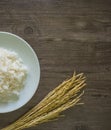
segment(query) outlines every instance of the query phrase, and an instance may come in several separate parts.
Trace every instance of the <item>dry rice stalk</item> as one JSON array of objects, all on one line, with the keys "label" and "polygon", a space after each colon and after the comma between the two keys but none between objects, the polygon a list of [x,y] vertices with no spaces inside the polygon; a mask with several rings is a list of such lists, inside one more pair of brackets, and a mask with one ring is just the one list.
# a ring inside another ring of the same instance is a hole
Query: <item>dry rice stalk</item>
[{"label": "dry rice stalk", "polygon": [[1,129],[4,130],[20,130],[34,126],[42,123],[47,122],[54,119],[58,117],[61,112],[77,104],[80,100],[82,95],[83,95],[83,91],[81,91],[86,84],[85,82],[85,78],[82,73],[77,75],[74,72],[74,75],[69,79],[65,81],[53,90],[37,105],[24,115],[16,121],[10,125],[5,128]]}]

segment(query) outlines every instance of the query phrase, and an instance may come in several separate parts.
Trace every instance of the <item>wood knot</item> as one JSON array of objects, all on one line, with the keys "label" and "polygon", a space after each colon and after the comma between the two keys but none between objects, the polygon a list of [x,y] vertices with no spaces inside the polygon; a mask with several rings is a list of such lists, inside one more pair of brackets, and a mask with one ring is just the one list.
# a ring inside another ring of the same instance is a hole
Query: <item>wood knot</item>
[{"label": "wood knot", "polygon": [[25,34],[33,34],[33,28],[29,26],[25,28],[24,31]]}]

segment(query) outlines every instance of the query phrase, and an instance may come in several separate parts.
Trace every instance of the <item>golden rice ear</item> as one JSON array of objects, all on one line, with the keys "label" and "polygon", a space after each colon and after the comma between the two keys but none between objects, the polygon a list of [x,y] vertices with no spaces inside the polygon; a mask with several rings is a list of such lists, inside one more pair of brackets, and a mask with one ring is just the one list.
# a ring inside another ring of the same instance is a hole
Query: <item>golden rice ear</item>
[{"label": "golden rice ear", "polygon": [[81,105],[80,101],[82,96],[84,93],[83,89],[86,85],[85,80],[86,82],[86,79],[83,73],[77,74],[74,72],[73,76],[70,79],[66,80],[49,93],[43,100],[28,112],[16,121],[10,125],[5,128],[1,129],[4,130],[22,130],[26,128],[32,127],[36,125],[38,125],[45,122],[48,122],[57,118],[61,112],[73,106],[77,105]]}]

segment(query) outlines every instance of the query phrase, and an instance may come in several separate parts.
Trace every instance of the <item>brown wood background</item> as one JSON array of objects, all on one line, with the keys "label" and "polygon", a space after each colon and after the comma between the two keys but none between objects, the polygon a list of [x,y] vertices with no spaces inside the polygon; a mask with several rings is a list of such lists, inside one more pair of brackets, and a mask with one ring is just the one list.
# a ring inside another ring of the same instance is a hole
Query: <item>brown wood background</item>
[{"label": "brown wood background", "polygon": [[87,86],[83,100],[85,103],[85,105],[76,107],[66,111],[63,113],[67,116],[56,121],[44,124],[36,127],[30,128],[27,130],[111,130],[111,1],[105,0],[0,0],[0,31],[6,31],[11,32],[20,36],[26,40],[33,47],[37,54],[40,62],[41,70],[41,78],[38,90],[30,102],[20,109],[16,111],[9,113],[4,114],[0,114],[0,128],[4,127],[14,121],[24,113],[37,104],[48,92],[54,88],[60,83],[67,78],[72,75],[74,70],[78,72],[84,72],[87,77]]}]

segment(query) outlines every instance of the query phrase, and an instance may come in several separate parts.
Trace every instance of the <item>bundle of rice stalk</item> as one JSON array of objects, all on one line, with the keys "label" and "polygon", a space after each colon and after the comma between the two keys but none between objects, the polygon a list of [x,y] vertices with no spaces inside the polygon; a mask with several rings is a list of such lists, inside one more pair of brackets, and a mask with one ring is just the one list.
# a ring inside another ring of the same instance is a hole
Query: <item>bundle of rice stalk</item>
[{"label": "bundle of rice stalk", "polygon": [[36,125],[38,125],[42,123],[50,121],[58,117],[61,112],[79,103],[80,100],[82,95],[83,95],[83,89],[86,84],[85,82],[85,78],[83,74],[83,73],[76,75],[74,72],[74,75],[69,79],[60,84],[60,85],[50,92],[49,93],[41,102],[24,115],[21,117],[16,121],[10,125],[2,129],[3,130],[22,130],[26,128],[32,127]]}]

